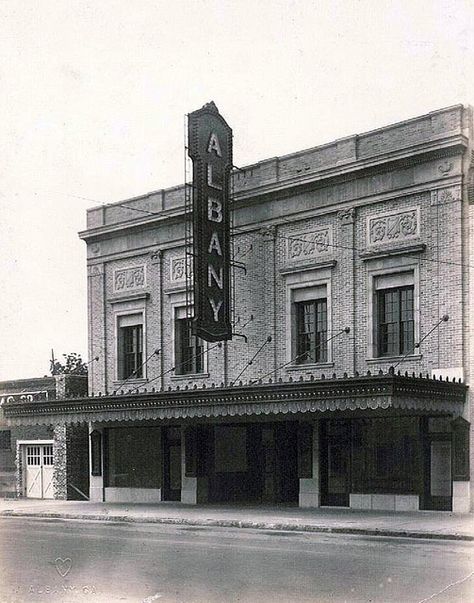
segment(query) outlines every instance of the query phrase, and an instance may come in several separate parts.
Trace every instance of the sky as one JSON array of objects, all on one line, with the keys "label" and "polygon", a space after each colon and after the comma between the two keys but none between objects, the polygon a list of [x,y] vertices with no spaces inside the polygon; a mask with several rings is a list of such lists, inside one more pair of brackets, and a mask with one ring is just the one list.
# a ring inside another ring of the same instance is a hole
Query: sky
[{"label": "sky", "polygon": [[98,0],[94,1],[4,0],[0,2],[0,332],[0,380],[48,375],[52,348],[57,358],[74,351],[87,360],[86,247],[76,234],[85,228],[86,209],[177,184],[184,181],[184,116],[212,99],[234,131],[234,164],[241,166],[372,129],[458,103],[474,104],[474,5],[471,0],[348,0],[184,0]]}]

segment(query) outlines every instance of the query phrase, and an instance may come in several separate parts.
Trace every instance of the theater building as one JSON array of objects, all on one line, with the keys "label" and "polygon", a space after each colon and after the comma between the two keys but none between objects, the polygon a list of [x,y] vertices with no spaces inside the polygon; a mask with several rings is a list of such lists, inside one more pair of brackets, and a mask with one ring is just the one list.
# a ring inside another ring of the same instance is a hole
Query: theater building
[{"label": "theater building", "polygon": [[167,189],[88,210],[87,229],[79,234],[87,245],[90,358],[99,357],[90,367],[89,396],[30,403],[20,400],[5,405],[6,418],[15,425],[87,425],[90,435],[90,497],[92,501],[286,503],[308,507],[331,506],[399,511],[437,509],[467,512],[471,507],[470,453],[472,398],[468,388],[473,372],[474,231],[473,132],[471,108],[460,105],[232,171],[233,339],[210,344],[192,335],[192,297],[186,288],[185,253],[185,186]]}]

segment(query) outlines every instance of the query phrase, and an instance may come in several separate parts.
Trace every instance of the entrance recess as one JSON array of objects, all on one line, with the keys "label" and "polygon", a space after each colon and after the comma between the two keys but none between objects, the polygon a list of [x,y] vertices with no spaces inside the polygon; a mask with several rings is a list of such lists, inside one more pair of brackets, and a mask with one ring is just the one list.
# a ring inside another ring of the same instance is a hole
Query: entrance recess
[{"label": "entrance recess", "polygon": [[26,461],[26,477],[25,481],[26,493],[26,497],[31,498],[54,499],[53,484],[53,473],[54,469],[53,460],[53,444],[46,445],[27,445],[25,453]]},{"label": "entrance recess", "polygon": [[422,499],[422,508],[428,510],[452,510],[452,444],[451,417],[428,417],[423,420],[423,457],[424,491]]},{"label": "entrance recess", "polygon": [[181,431],[180,427],[168,427],[163,430],[163,500],[172,501],[181,501]]},{"label": "entrance recess", "polygon": [[322,422],[321,447],[321,504],[324,506],[349,506],[350,482],[351,429],[350,421],[344,420],[329,420]]},{"label": "entrance recess", "polygon": [[215,425],[210,431],[208,454],[209,482],[209,501],[214,502],[269,503],[297,503],[298,497],[297,422],[290,421],[278,423]]}]

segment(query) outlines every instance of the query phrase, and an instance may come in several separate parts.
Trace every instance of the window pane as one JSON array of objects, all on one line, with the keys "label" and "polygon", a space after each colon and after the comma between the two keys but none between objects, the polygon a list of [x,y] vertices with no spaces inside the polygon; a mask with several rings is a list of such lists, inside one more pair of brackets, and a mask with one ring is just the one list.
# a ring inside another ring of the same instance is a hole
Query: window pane
[{"label": "window pane", "polygon": [[162,457],[160,443],[160,428],[154,427],[133,427],[129,428],[115,428],[107,429],[106,434],[107,471],[106,482],[107,486],[113,487],[160,488],[161,474],[161,463]]},{"label": "window pane", "polygon": [[120,357],[121,355],[119,366],[121,366],[121,379],[126,379],[130,377],[141,378],[143,374],[143,325],[134,325],[120,328],[119,335],[120,339],[119,343]]},{"label": "window pane", "polygon": [[300,302],[296,304],[296,355],[295,362],[298,364],[323,362],[327,360],[327,300],[323,299],[314,301]]},{"label": "window pane", "polygon": [[204,369],[204,341],[194,335],[192,329],[192,319],[177,319],[175,322],[175,355],[176,359],[175,370],[176,374],[193,374],[202,373]]},{"label": "window pane", "polygon": [[392,356],[404,354],[411,352],[414,348],[414,314],[413,310],[414,300],[413,286],[409,286],[385,290],[381,290],[377,292],[377,328],[378,338],[377,351],[379,356]]}]

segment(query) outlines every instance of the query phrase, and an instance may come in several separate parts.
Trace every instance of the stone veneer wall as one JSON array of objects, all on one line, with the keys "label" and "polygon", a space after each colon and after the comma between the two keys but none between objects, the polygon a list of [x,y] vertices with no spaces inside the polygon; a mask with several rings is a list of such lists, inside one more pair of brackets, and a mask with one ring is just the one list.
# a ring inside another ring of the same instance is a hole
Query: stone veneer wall
[{"label": "stone veneer wall", "polygon": [[88,497],[89,489],[88,467],[89,465],[88,456],[88,429],[86,425],[71,426],[57,425],[54,429],[54,443],[53,447],[54,461],[54,475],[53,479],[54,495],[55,499],[72,500],[84,500],[84,498],[70,485],[74,485]]}]

